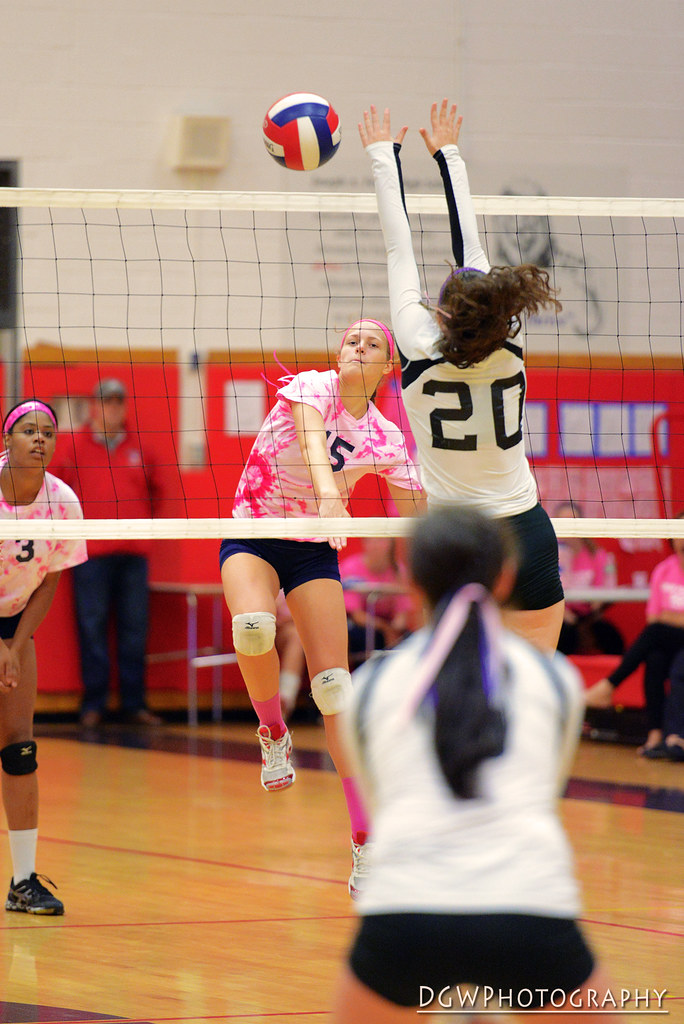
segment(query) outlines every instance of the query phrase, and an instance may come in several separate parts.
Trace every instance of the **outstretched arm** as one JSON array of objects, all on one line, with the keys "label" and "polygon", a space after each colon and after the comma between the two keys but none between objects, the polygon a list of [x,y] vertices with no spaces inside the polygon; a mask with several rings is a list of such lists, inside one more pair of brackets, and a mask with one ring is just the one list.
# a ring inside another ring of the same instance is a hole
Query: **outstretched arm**
[{"label": "outstretched arm", "polygon": [[453,256],[458,267],[470,267],[487,272],[490,266],[481,244],[465,165],[458,151],[457,146],[462,120],[454,103],[450,107],[447,99],[443,99],[441,104],[433,103],[431,110],[431,129],[420,128],[420,133],[429,152],[437,161],[443,181],[449,215]]},{"label": "outstretched arm", "polygon": [[[345,507],[335,480],[327,449],[326,429],[323,417],[317,409],[303,403],[292,403],[291,408],[299,444],[305,464],[308,466],[320,517],[325,518],[349,518],[349,513]],[[333,549],[340,550],[346,546],[346,537],[331,537],[327,541]]]},{"label": "outstretched arm", "polygon": [[389,110],[385,110],[381,120],[375,107],[371,106],[358,126],[362,142],[371,159],[380,222],[383,233],[387,257],[390,307],[393,328],[403,368],[406,361],[434,357],[440,333],[433,318],[422,304],[421,283],[413,249],[412,236],[402,194],[399,148],[407,130],[404,126],[396,136],[392,135]]}]

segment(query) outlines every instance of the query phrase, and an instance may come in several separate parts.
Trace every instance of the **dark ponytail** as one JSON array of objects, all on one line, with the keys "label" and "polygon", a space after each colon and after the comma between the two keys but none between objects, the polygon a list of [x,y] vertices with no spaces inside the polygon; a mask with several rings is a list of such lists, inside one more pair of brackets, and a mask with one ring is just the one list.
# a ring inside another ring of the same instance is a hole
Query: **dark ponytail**
[{"label": "dark ponytail", "polygon": [[516,267],[495,266],[487,273],[470,270],[460,271],[455,269],[442,287],[438,310],[441,316],[440,325],[443,335],[438,344],[444,359],[460,368],[465,368],[477,364],[517,336],[521,328],[521,318],[525,315],[537,315],[544,307],[560,312],[563,307],[556,297],[557,291],[551,286],[548,272],[532,264],[524,264]]},{"label": "dark ponytail", "polygon": [[449,508],[430,514],[418,523],[410,550],[411,572],[414,580],[425,593],[434,611],[432,640],[424,662],[436,661],[418,687],[418,704],[432,706],[435,723],[435,744],[438,760],[448,784],[458,797],[468,800],[477,796],[477,772],[482,760],[498,756],[503,752],[506,727],[502,706],[503,666],[498,650],[499,621],[490,593],[507,559],[513,557],[512,543],[502,524],[469,508]]},{"label": "dark ponytail", "polygon": [[476,780],[478,767],[483,760],[498,756],[503,752],[506,727],[503,712],[498,703],[498,695],[487,694],[483,677],[482,647],[485,642],[484,629],[478,605],[473,602],[464,627],[440,668],[435,679],[434,690],[436,696],[435,719],[435,743],[438,759],[445,777],[454,793],[462,799],[470,799],[478,796]]}]

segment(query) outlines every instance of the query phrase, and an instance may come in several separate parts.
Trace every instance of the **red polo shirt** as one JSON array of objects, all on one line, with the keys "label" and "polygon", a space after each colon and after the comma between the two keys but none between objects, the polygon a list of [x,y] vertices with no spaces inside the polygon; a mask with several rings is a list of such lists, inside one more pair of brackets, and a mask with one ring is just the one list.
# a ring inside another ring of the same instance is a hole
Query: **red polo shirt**
[{"label": "red polo shirt", "polygon": [[[154,454],[142,446],[136,433],[126,432],[122,440],[113,447],[108,447],[93,431],[90,425],[86,424],[73,434],[73,456],[53,471],[73,488],[81,502],[85,519],[129,519],[152,518],[160,498],[159,473]],[[88,540],[88,553],[90,558],[109,554],[122,553],[147,555],[151,548],[151,540],[124,537],[116,540]]]}]

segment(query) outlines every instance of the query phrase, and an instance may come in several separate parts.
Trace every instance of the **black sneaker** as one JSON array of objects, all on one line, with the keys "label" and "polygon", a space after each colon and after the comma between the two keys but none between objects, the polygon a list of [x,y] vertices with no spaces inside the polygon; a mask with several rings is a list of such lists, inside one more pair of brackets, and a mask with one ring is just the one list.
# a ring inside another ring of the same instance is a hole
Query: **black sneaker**
[{"label": "black sneaker", "polygon": [[51,887],[57,888],[50,879],[43,875],[39,876],[34,872],[29,879],[25,879],[16,884],[12,878],[5,907],[6,911],[15,911],[41,915],[64,915],[64,904],[52,894],[38,879],[42,877]]}]

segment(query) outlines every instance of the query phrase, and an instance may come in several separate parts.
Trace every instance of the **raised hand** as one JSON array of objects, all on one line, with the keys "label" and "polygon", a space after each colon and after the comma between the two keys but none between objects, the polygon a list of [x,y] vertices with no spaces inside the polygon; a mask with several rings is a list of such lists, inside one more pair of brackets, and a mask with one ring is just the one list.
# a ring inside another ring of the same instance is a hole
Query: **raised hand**
[{"label": "raised hand", "polygon": [[444,146],[450,144],[457,144],[462,122],[462,116],[457,116],[457,106],[453,103],[450,109],[448,101],[445,97],[440,105],[433,103],[431,109],[431,132],[423,128],[419,129],[420,134],[424,141],[429,152],[433,155]]},{"label": "raised hand", "polygon": [[403,126],[393,139],[390,124],[390,114],[389,109],[385,108],[381,123],[376,108],[371,105],[370,112],[364,111],[362,123],[357,124],[362,143],[365,148],[372,143],[379,141],[391,141],[401,145],[409,126]]}]

